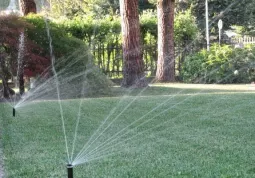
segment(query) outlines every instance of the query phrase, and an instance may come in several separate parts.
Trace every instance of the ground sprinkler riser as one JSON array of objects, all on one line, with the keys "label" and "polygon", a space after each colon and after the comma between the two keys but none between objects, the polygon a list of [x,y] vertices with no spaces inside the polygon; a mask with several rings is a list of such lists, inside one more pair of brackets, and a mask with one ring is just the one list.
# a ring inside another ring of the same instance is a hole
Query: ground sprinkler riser
[{"label": "ground sprinkler riser", "polygon": [[16,113],[16,111],[14,107],[13,109],[13,117],[15,117]]},{"label": "ground sprinkler riser", "polygon": [[67,164],[67,168],[68,178],[73,178],[73,165],[71,164]]}]

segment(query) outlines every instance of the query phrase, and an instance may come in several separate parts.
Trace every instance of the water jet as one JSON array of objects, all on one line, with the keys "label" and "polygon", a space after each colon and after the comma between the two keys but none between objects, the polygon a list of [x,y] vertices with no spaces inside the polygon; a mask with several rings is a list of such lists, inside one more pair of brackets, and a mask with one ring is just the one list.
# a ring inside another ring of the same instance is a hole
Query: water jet
[{"label": "water jet", "polygon": [[71,164],[67,164],[67,168],[68,178],[73,178],[73,165]]}]

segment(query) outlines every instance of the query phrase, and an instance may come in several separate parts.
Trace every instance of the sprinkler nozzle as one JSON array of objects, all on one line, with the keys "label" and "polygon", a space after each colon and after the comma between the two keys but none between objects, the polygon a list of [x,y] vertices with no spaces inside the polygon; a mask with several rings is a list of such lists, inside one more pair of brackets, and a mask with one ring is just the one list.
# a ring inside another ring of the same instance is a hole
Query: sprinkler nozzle
[{"label": "sprinkler nozzle", "polygon": [[15,117],[16,113],[16,109],[14,107],[13,109],[13,117]]},{"label": "sprinkler nozzle", "polygon": [[68,178],[73,178],[73,165],[71,164],[67,164],[67,168]]}]

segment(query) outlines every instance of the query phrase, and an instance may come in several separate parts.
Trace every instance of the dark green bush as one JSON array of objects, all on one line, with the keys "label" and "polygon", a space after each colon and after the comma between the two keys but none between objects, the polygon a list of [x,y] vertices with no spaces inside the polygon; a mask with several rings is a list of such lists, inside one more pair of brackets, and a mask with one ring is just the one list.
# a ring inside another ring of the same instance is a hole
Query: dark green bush
[{"label": "dark green bush", "polygon": [[[54,53],[55,57],[55,61],[54,65],[59,77],[59,84],[64,86],[69,85],[70,90],[74,90],[75,88],[80,89],[77,85],[81,85],[82,81],[86,81],[86,94],[96,93],[98,94],[102,93],[107,92],[111,83],[103,73],[93,65],[93,59],[90,51],[85,42],[74,37],[68,35],[59,25],[48,19],[45,24],[45,19],[43,17],[36,15],[31,15],[24,18],[33,25],[33,28],[25,30],[29,40],[33,41],[43,49],[42,56],[46,56],[49,58],[53,58],[50,55],[50,41],[51,38]],[[47,34],[46,23],[47,25],[48,24],[50,34],[50,40]],[[49,72],[53,74],[53,71]]]},{"label": "dark green bush", "polygon": [[[66,30],[70,35],[90,43],[93,41],[95,43],[99,42],[104,43],[115,41],[117,36],[120,41],[121,33],[121,26],[119,17],[112,16],[108,16],[102,19],[96,19],[90,16],[84,17],[77,16],[72,19],[66,19],[57,23],[61,28]],[[177,46],[182,44],[184,40],[195,40],[198,30],[195,20],[195,18],[191,15],[190,11],[185,11],[187,12],[177,14],[175,20],[175,41]],[[149,35],[148,34],[154,38],[157,38],[157,16],[155,12],[151,11],[144,11],[140,18],[140,22],[142,40],[146,46],[147,42],[145,38]]]},{"label": "dark green bush", "polygon": [[[101,19],[97,19],[89,15],[85,17],[77,16],[71,19],[65,19],[54,21],[49,21],[50,31],[53,34],[52,39],[56,56],[66,55],[71,51],[73,51],[81,46],[84,46],[84,42],[88,45],[94,56],[93,63],[99,66],[103,72],[107,73],[112,77],[120,77],[122,69],[121,28],[120,17],[112,16],[107,16]],[[148,71],[148,75],[154,75],[155,72],[157,55],[156,53],[157,43],[157,16],[155,12],[151,11],[146,11],[140,16],[141,33],[144,50],[144,58],[146,66],[146,70]],[[179,50],[184,48],[186,44],[195,39],[198,31],[196,25],[195,20],[188,11],[186,12],[177,14],[175,24],[175,45]],[[34,31],[28,32],[32,39],[36,39],[37,43],[42,46],[48,51],[49,46],[46,32],[44,19],[38,16],[31,16],[26,19],[36,26],[36,34]],[[77,42],[77,38],[83,41]]]},{"label": "dark green bush", "polygon": [[[94,63],[101,67],[103,72],[107,73],[111,77],[121,77],[122,65],[121,33],[121,29],[120,18],[115,16],[106,16],[105,18],[99,19],[90,16],[82,17],[78,16],[71,19],[67,19],[58,21],[58,25],[63,29],[71,36],[75,37],[87,42],[93,52],[94,58]],[[141,38],[143,45],[144,61],[146,68],[147,73],[150,77],[155,75],[157,55],[157,14],[152,11],[145,11],[140,15]],[[189,43],[189,48],[193,48],[195,46],[195,42],[198,35],[198,29],[196,25],[195,18],[191,15],[189,11],[184,12],[176,14],[175,29],[175,42],[176,50],[178,50],[178,53],[183,53],[183,55],[177,55],[182,57],[191,51],[184,49]],[[177,60],[181,66],[182,59],[177,58]]]},{"label": "dark green bush", "polygon": [[182,68],[181,76],[184,82],[195,83],[244,83],[251,82],[255,80],[255,47],[249,46],[251,47],[246,47],[242,49],[238,48],[234,48],[231,46],[226,45],[220,46],[217,44],[213,44],[209,51],[203,50],[193,55],[188,57],[184,62]]}]

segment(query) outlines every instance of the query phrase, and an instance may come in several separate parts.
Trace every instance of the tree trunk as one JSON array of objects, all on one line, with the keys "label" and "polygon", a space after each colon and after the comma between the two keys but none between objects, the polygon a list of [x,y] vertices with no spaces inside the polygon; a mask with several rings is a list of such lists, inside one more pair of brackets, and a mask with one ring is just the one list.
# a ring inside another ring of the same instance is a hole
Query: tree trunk
[{"label": "tree trunk", "polygon": [[7,82],[4,77],[2,77],[3,91],[3,97],[6,98],[10,98],[10,95],[8,91],[9,91],[8,83]]},{"label": "tree trunk", "polygon": [[30,13],[35,13],[37,12],[36,8],[36,4],[34,0],[19,0],[20,7],[21,11],[24,16],[28,15]]},{"label": "tree trunk", "polygon": [[3,88],[3,97],[5,98],[9,98],[16,93],[10,88],[9,89],[8,82],[7,72],[5,64],[5,60],[1,55],[0,58],[1,56],[0,61],[0,69],[1,75],[0,75],[2,80]]},{"label": "tree trunk", "polygon": [[158,59],[157,66],[156,79],[161,82],[174,82],[175,80],[175,62],[174,41],[174,14],[175,0],[158,0],[157,6],[158,16]]},{"label": "tree trunk", "polygon": [[143,87],[147,86],[147,83],[145,79],[144,69],[144,65],[142,51],[141,39],[139,19],[138,6],[138,0],[120,0],[121,23],[122,30],[123,48],[123,58],[124,62],[123,71],[123,76],[122,87]]},{"label": "tree trunk", "polygon": [[3,90],[2,89],[3,97],[5,98],[9,98],[10,96],[8,90],[9,86],[8,88],[8,83],[7,83],[5,75],[5,71],[4,68],[5,68],[4,64],[4,60],[1,55],[0,58],[1,56],[0,61],[0,73],[1,71],[0,75],[2,80]]}]

